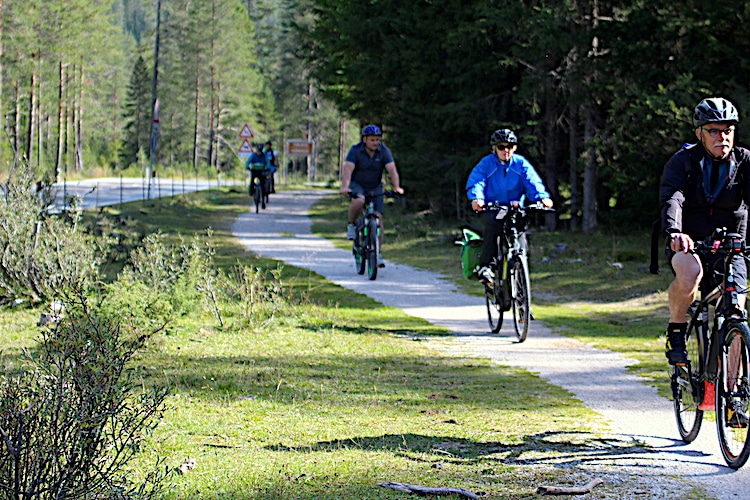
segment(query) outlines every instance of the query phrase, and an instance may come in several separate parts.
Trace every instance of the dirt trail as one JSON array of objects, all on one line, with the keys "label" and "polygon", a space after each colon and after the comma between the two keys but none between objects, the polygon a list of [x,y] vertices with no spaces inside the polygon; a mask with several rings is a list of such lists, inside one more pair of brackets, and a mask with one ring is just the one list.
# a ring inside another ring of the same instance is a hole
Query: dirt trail
[{"label": "dirt trail", "polygon": [[355,273],[351,251],[334,248],[332,242],[311,234],[311,220],[306,216],[310,206],[319,197],[331,192],[312,191],[276,192],[265,213],[244,213],[234,223],[233,232],[249,250],[318,273],[334,283],[451,330],[456,335],[449,340],[430,341],[433,349],[489,358],[499,364],[526,369],[567,390],[589,407],[602,415],[602,423],[611,432],[600,450],[567,457],[550,457],[541,461],[544,465],[571,467],[613,480],[635,481],[642,490],[634,493],[634,498],[674,498],[680,491],[679,477],[689,478],[696,486],[704,488],[709,496],[720,499],[747,498],[750,494],[750,466],[735,472],[725,466],[718,447],[714,422],[705,422],[697,442],[687,445],[680,440],[675,426],[671,401],[657,395],[655,390],[627,372],[626,367],[636,362],[617,353],[596,348],[553,333],[539,320],[532,322],[527,342],[516,343],[511,321],[506,320],[500,335],[488,334],[484,299],[456,292],[440,275],[389,262],[373,282]]}]

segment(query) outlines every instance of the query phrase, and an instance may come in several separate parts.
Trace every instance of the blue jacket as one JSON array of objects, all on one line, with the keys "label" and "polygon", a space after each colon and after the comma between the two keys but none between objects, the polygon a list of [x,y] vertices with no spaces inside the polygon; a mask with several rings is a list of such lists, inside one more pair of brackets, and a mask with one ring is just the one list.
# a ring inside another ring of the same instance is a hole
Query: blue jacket
[{"label": "blue jacket", "polygon": [[469,200],[477,199],[486,203],[493,202],[504,204],[520,200],[523,194],[533,203],[550,197],[541,179],[531,164],[521,155],[513,154],[507,164],[501,163],[496,154],[492,153],[482,158],[472,170],[466,184],[467,196]]}]

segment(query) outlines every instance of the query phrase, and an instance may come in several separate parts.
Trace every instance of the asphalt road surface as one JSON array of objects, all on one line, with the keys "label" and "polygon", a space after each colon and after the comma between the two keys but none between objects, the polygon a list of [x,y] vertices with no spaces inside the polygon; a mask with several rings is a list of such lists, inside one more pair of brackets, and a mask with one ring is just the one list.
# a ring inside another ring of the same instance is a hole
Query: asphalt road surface
[{"label": "asphalt road surface", "polygon": [[152,179],[150,187],[144,178],[96,178],[55,184],[52,189],[55,196],[55,209],[61,210],[69,206],[71,198],[76,197],[80,206],[84,209],[94,208],[128,202],[145,200],[182,194],[214,188],[226,183],[216,179],[208,180],[162,179],[157,177]]},{"label": "asphalt road surface", "polygon": [[[436,349],[489,358],[499,364],[526,369],[569,391],[590,408],[599,413],[609,433],[611,446],[602,452],[575,458],[578,468],[586,470],[620,470],[643,477],[644,491],[638,498],[670,498],[674,491],[660,486],[673,486],[685,477],[705,490],[710,496],[721,499],[750,498],[750,465],[736,472],[726,467],[719,451],[714,422],[705,421],[697,441],[687,445],[678,438],[671,401],[657,395],[656,390],[626,371],[626,367],[636,361],[608,350],[596,349],[575,340],[551,333],[540,317],[530,325],[528,340],[517,344],[511,320],[506,319],[500,334],[489,334],[483,298],[459,293],[438,274],[400,265],[386,260],[386,267],[379,270],[376,282],[355,272],[351,250],[335,249],[332,243],[311,233],[311,221],[306,215],[314,200],[331,192],[312,190],[274,193],[266,210],[258,214],[249,211],[236,220],[232,230],[246,248],[258,254],[318,273],[336,284],[451,330],[455,335],[452,339],[435,341]],[[346,227],[342,212],[342,235]]]}]

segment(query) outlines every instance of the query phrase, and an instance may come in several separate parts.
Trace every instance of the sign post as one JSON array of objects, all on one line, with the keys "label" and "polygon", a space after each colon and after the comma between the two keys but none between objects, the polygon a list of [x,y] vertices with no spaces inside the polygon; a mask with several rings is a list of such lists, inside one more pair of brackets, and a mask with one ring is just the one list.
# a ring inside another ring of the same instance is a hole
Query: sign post
[{"label": "sign post", "polygon": [[291,156],[303,156],[310,157],[308,176],[308,181],[310,182],[314,181],[315,175],[315,166],[313,162],[315,157],[315,141],[302,139],[290,139],[286,141],[286,153]]},{"label": "sign post", "polygon": [[253,150],[252,146],[249,141],[249,139],[254,138],[254,134],[252,130],[246,122],[238,135],[238,136],[243,139],[242,145],[240,147],[237,154],[239,158],[245,159],[249,157]]}]

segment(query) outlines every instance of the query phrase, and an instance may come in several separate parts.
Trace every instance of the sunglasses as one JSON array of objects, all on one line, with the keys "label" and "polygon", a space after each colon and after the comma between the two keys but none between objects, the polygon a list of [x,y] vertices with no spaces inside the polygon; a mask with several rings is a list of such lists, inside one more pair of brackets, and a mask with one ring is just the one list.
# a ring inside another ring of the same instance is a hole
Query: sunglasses
[{"label": "sunglasses", "polygon": [[501,144],[497,144],[495,147],[499,150],[512,150],[515,146],[515,144],[504,144],[506,145]]}]

